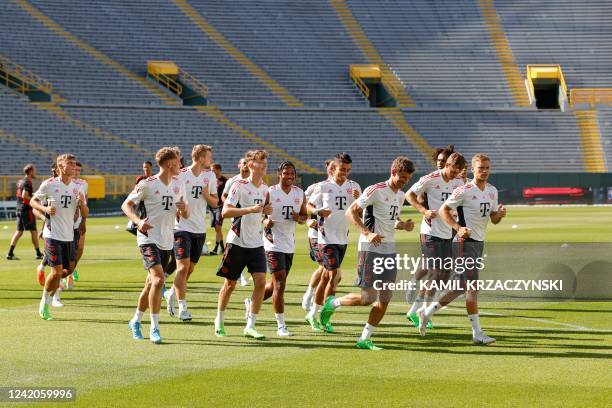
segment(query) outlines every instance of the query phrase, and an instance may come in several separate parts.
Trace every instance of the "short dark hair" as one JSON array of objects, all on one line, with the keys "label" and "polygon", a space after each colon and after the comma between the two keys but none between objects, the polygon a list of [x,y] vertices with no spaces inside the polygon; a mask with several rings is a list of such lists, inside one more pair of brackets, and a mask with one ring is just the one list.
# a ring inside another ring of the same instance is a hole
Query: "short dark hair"
[{"label": "short dark hair", "polygon": [[284,161],[280,163],[277,169],[277,171],[279,174],[287,167],[292,167],[295,173],[296,171],[296,169],[294,164],[290,161]]},{"label": "short dark hair", "polygon": [[222,167],[220,163],[213,163],[211,166],[211,168],[215,169],[222,170]]},{"label": "short dark hair", "polygon": [[347,153],[345,152],[341,152],[343,153],[339,153],[334,156],[334,161],[339,162],[345,164],[351,164],[352,162],[351,156]]},{"label": "short dark hair", "polygon": [[28,175],[28,173],[32,172],[35,168],[34,164],[30,163],[23,167],[23,173],[24,175]]},{"label": "short dark hair", "polygon": [[152,167],[153,166],[152,162],[147,160],[148,161],[144,161],[143,164],[146,164]]},{"label": "short dark hair", "polygon": [[76,166],[82,168],[83,167],[81,162],[77,161],[76,164]]},{"label": "short dark hair", "polygon": [[462,169],[467,167],[467,163],[464,157],[460,154],[456,152],[450,155],[447,159],[447,164],[454,166],[455,166]]}]

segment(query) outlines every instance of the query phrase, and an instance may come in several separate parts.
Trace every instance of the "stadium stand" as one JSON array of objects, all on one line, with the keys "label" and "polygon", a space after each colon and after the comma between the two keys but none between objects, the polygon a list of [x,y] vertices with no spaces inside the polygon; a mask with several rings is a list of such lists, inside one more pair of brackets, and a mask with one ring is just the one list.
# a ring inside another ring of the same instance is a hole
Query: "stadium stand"
[{"label": "stadium stand", "polygon": [[384,60],[401,80],[407,91],[420,107],[436,107],[464,105],[494,107],[510,107],[513,101],[494,49],[477,2],[473,1],[434,2],[423,0],[410,1],[409,5],[399,0],[376,2],[365,0],[352,0],[347,1],[354,15]]},{"label": "stadium stand", "polygon": [[[71,150],[93,171],[117,174],[134,174],[134,166],[163,145],[179,145],[186,154],[194,143],[210,143],[215,150],[215,158],[231,173],[239,155],[256,146],[273,152],[270,169],[282,158],[295,159],[301,172],[315,172],[332,152],[346,149],[354,158],[353,172],[386,172],[391,159],[401,153],[409,156],[423,173],[431,168],[427,149],[452,143],[467,156],[482,151],[493,157],[495,172],[601,172],[612,159],[611,109],[599,107],[586,123],[599,123],[599,133],[587,139],[575,112],[539,111],[519,105],[498,58],[482,8],[483,1],[429,2],[423,0],[371,2],[366,0],[294,1],[282,0],[201,2],[181,0],[78,2],[66,0],[3,0],[0,53],[53,84],[56,104],[32,104],[24,97],[0,85],[0,99],[5,113],[0,120],[0,144],[10,159],[0,164],[0,174],[19,174],[26,157],[35,157],[45,169],[54,153]],[[528,63],[561,62],[569,86],[609,86],[610,61],[604,40],[609,37],[610,27],[600,15],[610,8],[602,2],[563,1],[554,5],[542,5],[544,17],[530,18],[526,2],[494,2],[520,69]],[[389,65],[405,86],[405,108],[373,110],[348,77],[349,63],[372,63],[374,56]],[[180,100],[152,81],[144,79],[148,60],[171,60],[209,87],[208,108],[180,107]],[[551,50],[538,56],[529,52],[543,36]],[[562,37],[574,29],[583,42]],[[564,56],[562,45],[569,44],[569,53],[580,57]],[[554,30],[560,31],[560,40],[552,40]],[[579,16],[573,25],[571,14]],[[363,34],[365,43],[355,40]]]}]

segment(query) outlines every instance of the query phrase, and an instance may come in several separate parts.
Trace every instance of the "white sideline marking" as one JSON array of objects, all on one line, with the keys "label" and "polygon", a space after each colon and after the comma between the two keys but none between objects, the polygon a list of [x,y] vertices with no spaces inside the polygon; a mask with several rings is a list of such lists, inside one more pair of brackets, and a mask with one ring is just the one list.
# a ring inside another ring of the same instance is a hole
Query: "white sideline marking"
[{"label": "white sideline marking", "polygon": [[568,327],[572,329],[584,331],[592,331],[595,329],[588,328],[583,326],[575,325],[567,323],[558,322],[546,319],[536,318],[532,318],[519,316],[488,312],[480,312],[479,314],[484,316],[488,315],[504,317],[509,317],[542,323],[561,326]]}]

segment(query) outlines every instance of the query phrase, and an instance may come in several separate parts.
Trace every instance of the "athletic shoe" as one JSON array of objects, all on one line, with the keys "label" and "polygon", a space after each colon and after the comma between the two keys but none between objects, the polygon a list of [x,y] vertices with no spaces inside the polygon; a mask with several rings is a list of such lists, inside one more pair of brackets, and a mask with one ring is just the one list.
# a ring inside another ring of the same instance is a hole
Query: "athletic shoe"
[{"label": "athletic shoe", "polygon": [[261,334],[258,332],[253,328],[247,329],[245,328],[243,332],[243,335],[248,338],[252,338],[258,340],[263,340],[265,339],[265,335]]},{"label": "athletic shoe", "polygon": [[334,307],[333,307],[332,303],[335,298],[334,296],[328,296],[320,312],[320,321],[323,326],[327,326],[329,322],[331,317],[335,311]]},{"label": "athletic shoe", "polygon": [[240,278],[240,284],[243,288],[244,287],[248,285],[248,282],[244,275],[244,273],[241,273]]},{"label": "athletic shoe", "polygon": [[251,300],[250,298],[246,298],[244,299],[245,313],[245,319],[248,319],[250,311],[251,304]]},{"label": "athletic shoe", "polygon": [[[419,326],[419,317],[417,313],[413,313],[411,314],[407,313],[406,318],[412,321],[414,327],[418,328]],[[427,329],[433,329],[433,323],[430,319],[427,323]]]},{"label": "athletic shoe", "polygon": [[322,325],[324,326],[323,328],[326,333],[330,333],[330,334],[335,332],[334,328],[330,322],[326,323],[328,324]]},{"label": "athletic shoe", "polygon": [[485,345],[492,343],[496,341],[496,339],[488,336],[483,332],[481,332],[473,336],[473,342],[474,344]]},{"label": "athletic shoe", "polygon": [[312,301],[312,298],[307,296],[308,295],[304,294],[302,300],[301,306],[304,311],[308,312],[310,309]]},{"label": "athletic shoe", "polygon": [[168,290],[163,293],[163,296],[167,303],[167,311],[169,315],[173,317],[176,315],[175,302],[175,298],[174,291]]},{"label": "athletic shoe", "polygon": [[282,337],[287,337],[292,336],[294,335],[290,332],[288,330],[287,326],[283,326],[283,327],[278,328],[277,332],[277,336]]},{"label": "athletic shoe", "polygon": [[132,338],[135,340],[140,340],[144,339],[144,338],[141,331],[141,323],[139,322],[134,322],[130,321],[128,324],[129,329],[132,333]]},{"label": "athletic shoe", "polygon": [[35,259],[40,260],[42,260],[44,255],[42,254],[37,254],[35,257]]},{"label": "athletic shoe", "polygon": [[208,255],[210,256],[214,256],[218,255],[217,251],[216,250],[213,250],[209,251]]},{"label": "athletic shoe", "polygon": [[193,320],[192,319],[192,316],[190,312],[187,310],[180,310],[179,312],[179,316],[180,320],[184,321],[184,322]]},{"label": "athletic shoe", "polygon": [[159,328],[154,328],[150,333],[150,341],[156,344],[158,344],[162,343],[162,338],[160,334]]},{"label": "athletic shoe", "polygon": [[319,321],[314,317],[312,317],[306,316],[305,321],[310,324],[312,331],[318,332],[322,332],[324,330]]},{"label": "athletic shoe", "polygon": [[52,299],[51,306],[54,307],[58,308],[60,307],[64,307],[64,305],[61,301],[60,297],[56,292],[56,296],[55,294]]},{"label": "athletic shoe", "polygon": [[38,268],[37,266],[37,280],[40,286],[44,286],[45,282],[45,278],[44,269],[41,269],[40,266],[41,266],[40,264]]},{"label": "athletic shoe", "polygon": [[39,310],[39,316],[44,320],[52,320],[52,318],[50,314],[48,305],[43,303],[43,304],[40,305]]},{"label": "athletic shoe", "polygon": [[76,269],[74,270],[72,275],[75,282],[79,281],[79,277],[78,270]]},{"label": "athletic shoe", "polygon": [[215,336],[218,337],[225,337],[227,336],[224,328],[224,324],[217,326],[217,324],[215,321]]},{"label": "athletic shoe", "polygon": [[14,255],[7,255],[6,258],[8,260],[19,260],[19,258],[18,258]]},{"label": "athletic shoe", "polygon": [[425,336],[426,332],[428,319],[425,316],[423,311],[419,309],[418,313],[420,321],[419,322],[419,328],[418,326],[420,336]]},{"label": "athletic shoe", "polygon": [[383,350],[383,348],[377,346],[373,344],[373,343],[370,339],[366,339],[366,340],[359,341],[356,343],[356,347],[360,349],[364,349],[376,351]]}]

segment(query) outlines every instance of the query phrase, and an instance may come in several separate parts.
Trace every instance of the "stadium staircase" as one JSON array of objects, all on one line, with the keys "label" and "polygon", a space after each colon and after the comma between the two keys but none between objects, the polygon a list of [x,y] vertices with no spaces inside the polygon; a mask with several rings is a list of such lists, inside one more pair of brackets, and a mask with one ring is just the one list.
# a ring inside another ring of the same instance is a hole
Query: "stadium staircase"
[{"label": "stadium staircase", "polygon": [[594,110],[579,110],[574,112],[576,116],[580,133],[580,138],[582,145],[582,151],[584,158],[585,171],[593,173],[601,173],[606,171],[604,152],[602,146],[602,139],[597,119],[597,112]]},{"label": "stadium staircase", "polygon": [[[26,95],[31,101],[45,102],[49,102],[54,98],[52,86],[49,82],[44,80],[31,71],[26,69],[18,64],[5,57],[0,55],[0,84],[15,90],[20,93]],[[59,97],[55,95],[56,101]]]}]

